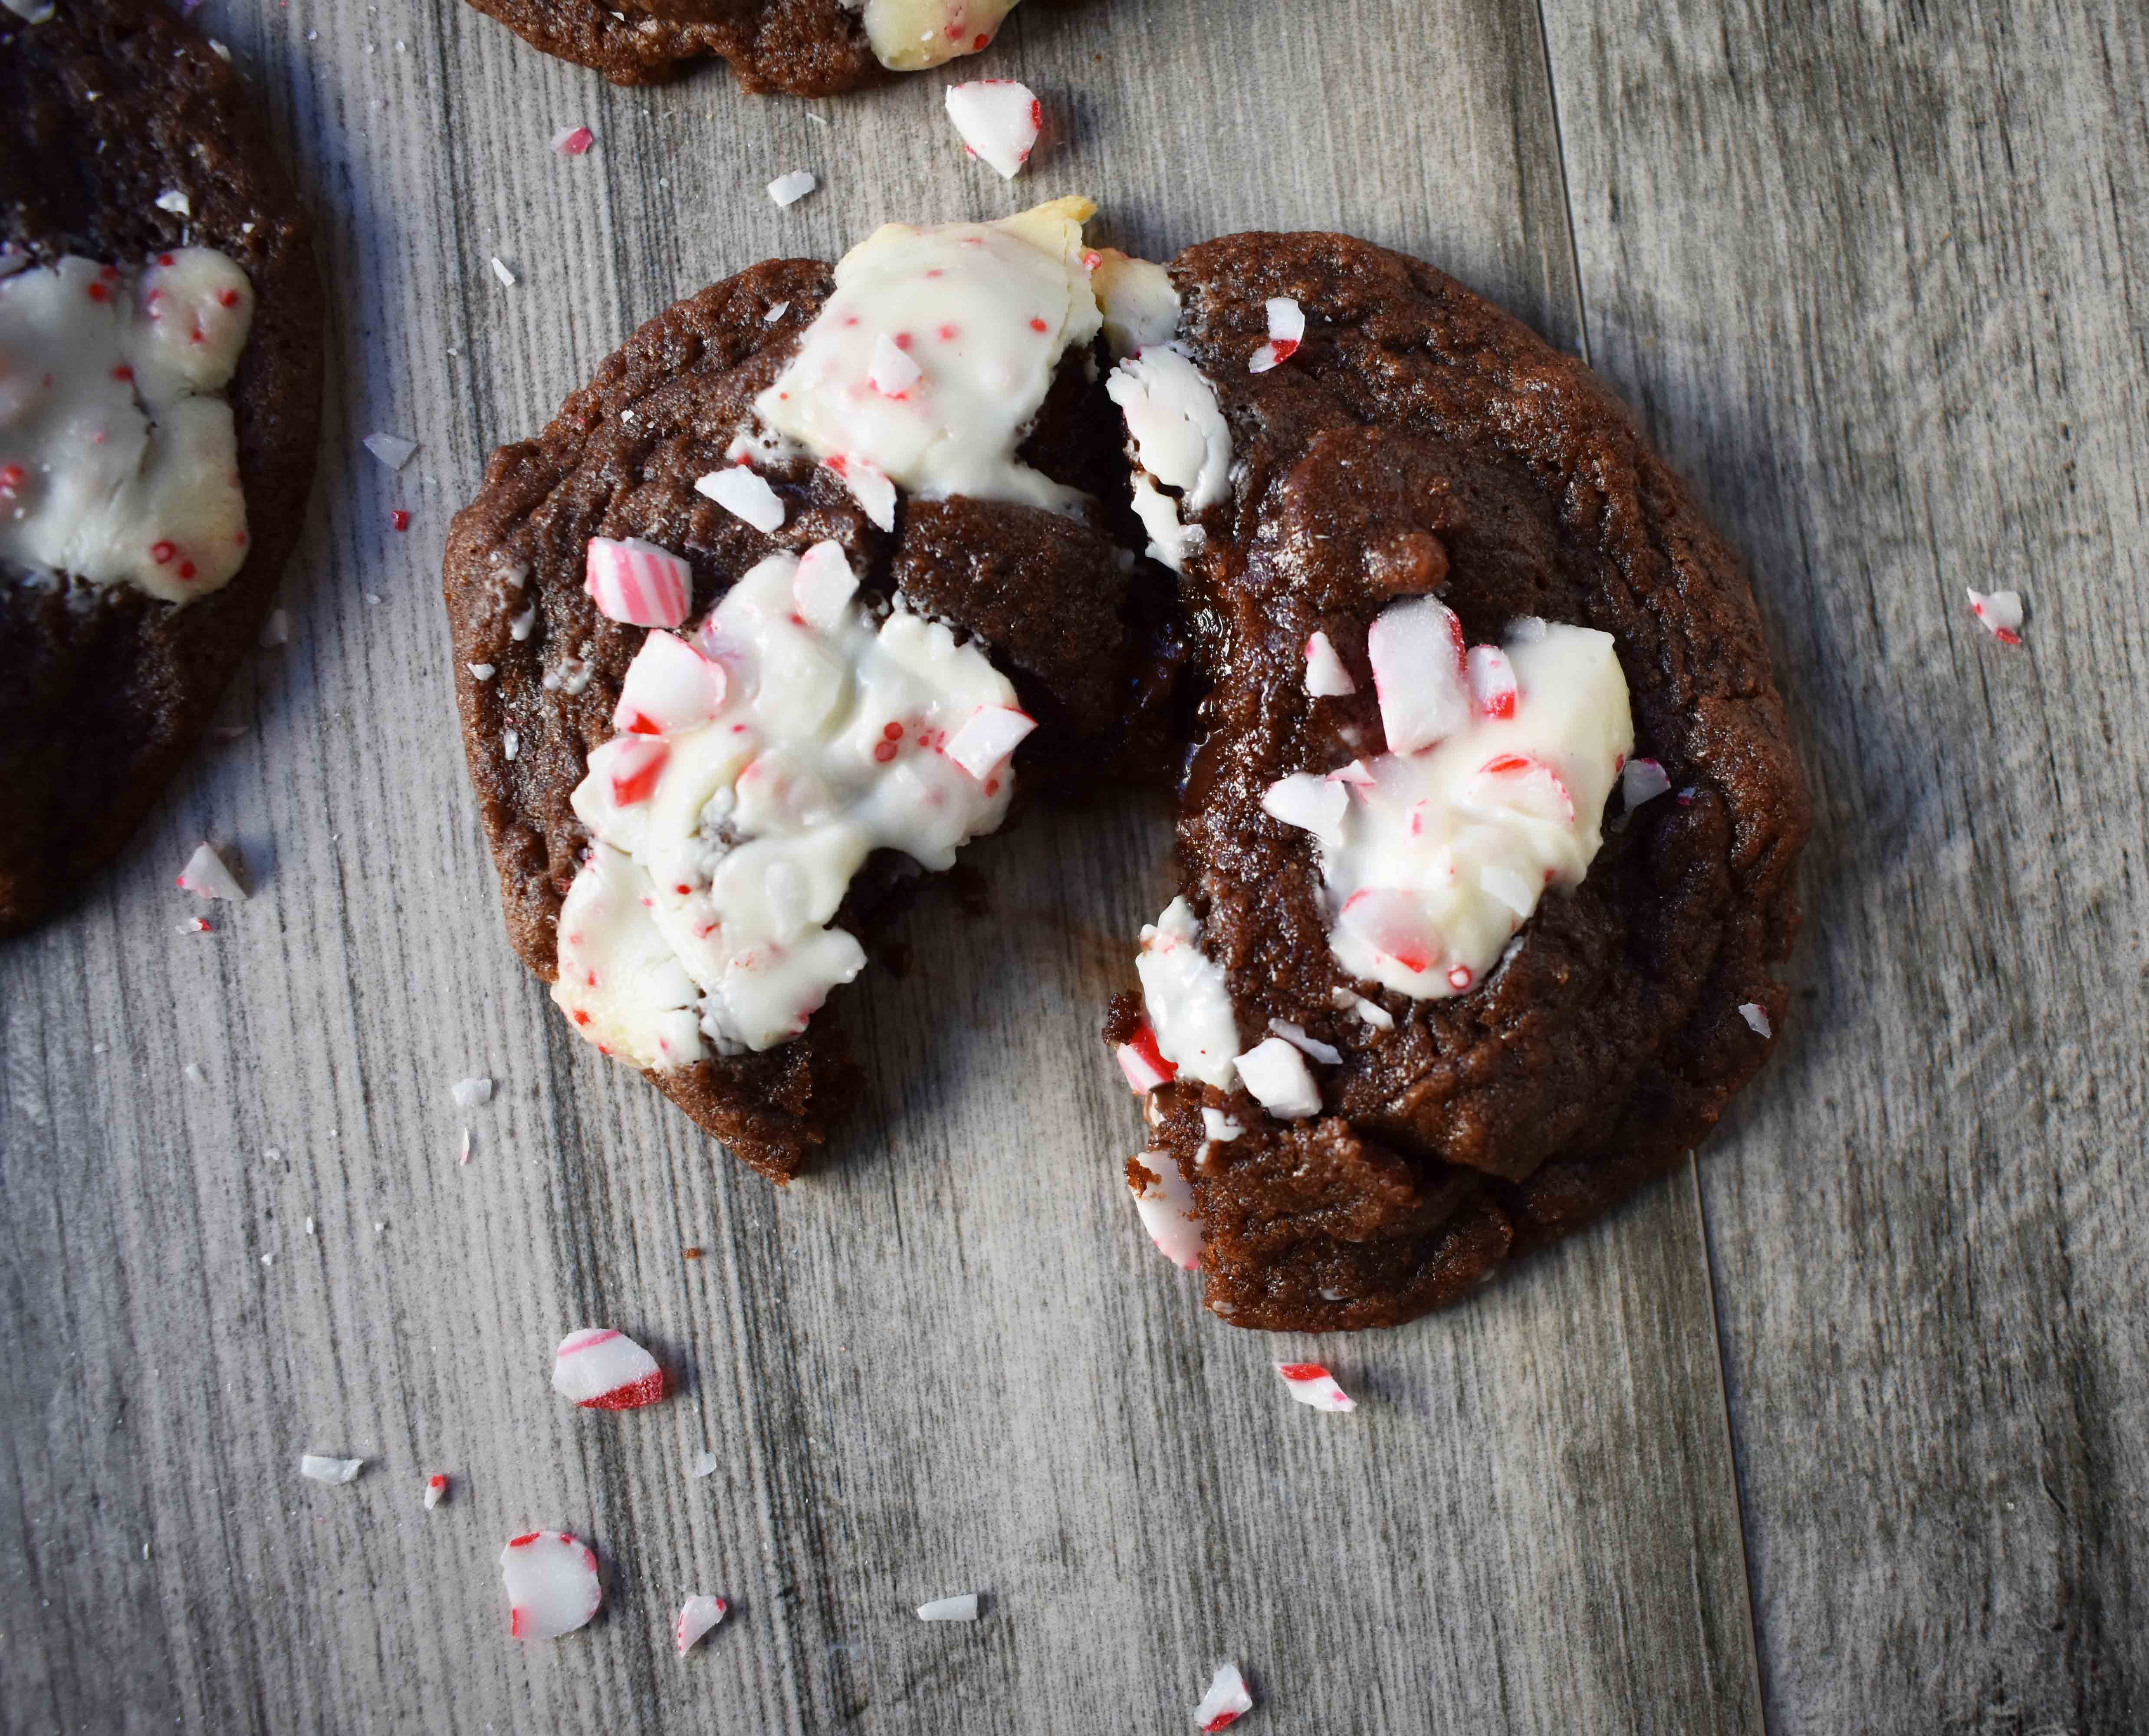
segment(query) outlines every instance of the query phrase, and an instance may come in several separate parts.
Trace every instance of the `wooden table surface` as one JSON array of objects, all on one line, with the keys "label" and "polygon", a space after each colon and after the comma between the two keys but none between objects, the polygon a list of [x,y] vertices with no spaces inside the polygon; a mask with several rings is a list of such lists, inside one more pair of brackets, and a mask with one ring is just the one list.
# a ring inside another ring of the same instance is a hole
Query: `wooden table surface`
[{"label": "wooden table surface", "polygon": [[[1043,93],[1051,143],[1012,187],[959,158],[932,75],[826,103],[742,97],[720,69],[637,93],[546,59],[452,0],[206,0],[196,19],[232,48],[319,214],[334,308],[320,481],[285,589],[291,642],[253,658],[225,710],[244,735],[199,755],[124,858],[67,918],[0,953],[0,1728],[19,1732],[1180,1730],[1215,1664],[1238,1659],[1276,1731],[2107,1733],[2149,1728],[2149,27],[2133,1],[1115,0],[1018,13],[983,70]],[[871,1099],[833,1166],[780,1197],[565,1029],[507,949],[454,725],[438,551],[490,448],[533,430],[641,319],[766,255],[836,254],[878,221],[987,216],[1078,189],[1099,198],[1103,237],[1155,254],[1236,228],[1341,228],[1434,260],[1588,357],[1633,404],[1749,561],[1816,797],[1795,1011],[1781,1053],[1694,1165],[1461,1310],[1390,1333],[1310,1341],[1227,1330],[1140,1235],[1116,1171],[1140,1130],[1094,1032],[1168,883],[1164,812],[1132,801],[1037,820],[979,848],[997,920],[930,903],[909,924],[920,968],[854,994]],[[554,1647],[510,1643],[496,1560],[506,1536],[542,1524],[594,1538],[608,1585],[600,1623]],[[676,1401],[618,1417],[571,1411],[548,1387],[552,1343],[588,1321],[640,1335],[684,1375]],[[171,877],[199,837],[233,845],[256,892],[197,937]],[[1325,1358],[1363,1401],[1346,1418],[1289,1406],[1267,1364]],[[732,1617],[682,1666],[668,1626],[687,1591],[729,1597]],[[1971,621],[1965,586],[2024,592],[2028,643],[2004,648]],[[911,1606],[972,1588],[988,1594],[976,1626],[922,1626]],[[304,1451],[365,1457],[348,1487],[301,1482]],[[422,443],[399,476],[360,447],[376,428]],[[762,184],[803,166],[824,189],[778,211]],[[572,122],[599,138],[579,162],[546,148]],[[482,1073],[499,1094],[466,1112],[450,1087]]]}]

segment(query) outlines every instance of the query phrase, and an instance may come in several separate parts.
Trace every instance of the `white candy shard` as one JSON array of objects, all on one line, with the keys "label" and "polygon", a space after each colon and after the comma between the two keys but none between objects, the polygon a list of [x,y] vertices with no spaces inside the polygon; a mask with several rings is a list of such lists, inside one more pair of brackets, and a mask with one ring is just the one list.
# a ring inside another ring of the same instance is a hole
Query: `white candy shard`
[{"label": "white candy shard", "polygon": [[697,1479],[703,1479],[713,1474],[719,1467],[719,1461],[717,1455],[705,1449],[699,1453],[692,1468],[691,1474]]},{"label": "white candy shard", "polygon": [[217,851],[205,841],[199,844],[174,882],[179,888],[206,899],[244,900],[248,895]]},{"label": "white candy shard", "polygon": [[581,1628],[596,1616],[602,1600],[596,1553],[586,1545],[564,1532],[538,1531],[516,1537],[506,1545],[501,1556],[502,1577],[511,1603],[511,1637],[526,1641],[554,1639]]},{"label": "white candy shard", "polygon": [[1254,1703],[1240,1671],[1235,1663],[1220,1665],[1194,1713],[1198,1727],[1206,1733],[1225,1730],[1251,1709]]},{"label": "white candy shard", "polygon": [[923,377],[923,369],[895,340],[884,332],[875,336],[868,379],[873,389],[890,399],[903,399]]},{"label": "white candy shard", "polygon": [[1256,349],[1249,360],[1249,373],[1258,375],[1270,371],[1295,354],[1303,340],[1306,320],[1300,305],[1292,298],[1269,298],[1265,307],[1268,327],[1268,340]]},{"label": "white candy shard", "polygon": [[918,1618],[924,1621],[970,1621],[977,1618],[979,1607],[979,1595],[973,1593],[934,1599],[918,1607],[917,1612]]},{"label": "white candy shard", "polygon": [[434,1509],[445,1498],[449,1487],[449,1477],[444,1473],[433,1473],[428,1477],[423,1498],[424,1507],[428,1511]]},{"label": "white candy shard", "polygon": [[1975,618],[1996,638],[2010,645],[2021,643],[2020,630],[2025,620],[2024,605],[2019,592],[2008,589],[1988,594],[1968,588],[1965,594]]},{"label": "white candy shard", "polygon": [[1205,1140],[1210,1142],[1225,1143],[1236,1140],[1243,1135],[1243,1125],[1216,1109],[1204,1107],[1201,1111]]},{"label": "white candy shard", "polygon": [[1304,648],[1306,667],[1305,685],[1309,696],[1317,697],[1340,697],[1355,692],[1356,685],[1326,632],[1316,631],[1310,636]]},{"label": "white candy shard", "polygon": [[1091,285],[1101,312],[1104,335],[1115,357],[1125,357],[1172,341],[1182,312],[1180,299],[1165,268],[1154,262],[1132,257],[1115,249],[1102,249],[1091,254]]},{"label": "white candy shard", "polygon": [[362,443],[370,454],[392,470],[400,470],[418,448],[418,442],[378,430],[366,435]]},{"label": "white candy shard", "polygon": [[768,184],[767,189],[768,197],[779,207],[788,207],[813,192],[818,184],[816,176],[810,171],[797,170],[781,175]]},{"label": "white candy shard", "polygon": [[949,740],[945,751],[949,757],[980,782],[1006,760],[1036,727],[1034,720],[1016,707],[980,707],[973,711]]},{"label": "white candy shard", "polygon": [[584,1328],[570,1334],[557,1347],[553,1377],[554,1389],[581,1407],[613,1410],[636,1408],[655,1402],[666,1396],[666,1377],[659,1365],[647,1350],[626,1336],[609,1328]]},{"label": "white candy shard", "polygon": [[613,717],[613,727],[626,735],[657,736],[699,727],[713,720],[724,704],[729,682],[723,667],[705,657],[685,640],[668,632],[652,632],[629,667]]},{"label": "white candy shard", "polygon": [[1350,801],[1346,784],[1312,773],[1296,772],[1271,785],[1261,798],[1263,810],[1284,823],[1310,832],[1325,843],[1340,842],[1342,823]]},{"label": "white candy shard", "polygon": [[171,189],[160,193],[154,202],[159,209],[184,217],[191,216],[191,204],[189,196],[183,190]]},{"label": "white candy shard", "polygon": [[1198,1268],[1203,1244],[1201,1223],[1192,1191],[1170,1151],[1150,1150],[1140,1154],[1128,1175],[1139,1217],[1160,1252],[1185,1271]]},{"label": "white candy shard", "polygon": [[1772,1035],[1772,1024],[1766,1009],[1757,1003],[1749,1002],[1739,1004],[1738,1010],[1746,1024],[1758,1035],[1767,1038]]},{"label": "white candy shard", "polygon": [[1269,1021],[1269,1029],[1312,1059],[1331,1065],[1341,1064],[1341,1054],[1331,1045],[1311,1037],[1299,1024],[1272,1016]]},{"label": "white candy shard", "polygon": [[1331,989],[1331,1004],[1340,1010],[1354,1012],[1363,1022],[1378,1029],[1392,1029],[1395,1022],[1393,1017],[1377,1004],[1339,984]]},{"label": "white candy shard", "polygon": [[824,466],[837,475],[875,526],[885,531],[893,531],[896,495],[893,481],[877,465],[862,457],[837,455],[824,460]]},{"label": "white candy shard", "polygon": [[516,285],[517,279],[514,271],[496,255],[490,259],[490,269],[503,287],[512,288]]},{"label": "white candy shard", "polygon": [[732,465],[697,479],[695,489],[751,526],[766,533],[780,529],[785,520],[785,508],[782,499],[765,479],[744,465]]},{"label": "white candy shard", "polygon": [[54,0],[0,0],[8,10],[28,23],[35,24],[48,22],[54,14]]},{"label": "white candy shard", "polygon": [[844,608],[857,591],[857,579],[839,543],[825,540],[813,546],[803,556],[793,582],[793,596],[799,615],[810,625],[825,633],[842,623]]},{"label": "white candy shard", "polygon": [[274,648],[287,644],[289,635],[288,611],[279,607],[272,610],[265,619],[257,642],[263,648]]},{"label": "white candy shard", "polygon": [[1230,1089],[1236,1077],[1235,1057],[1240,1039],[1223,968],[1208,959],[1200,947],[1200,925],[1184,897],[1175,898],[1154,924],[1145,927],[1135,965],[1160,1055],[1192,1078],[1220,1089]]},{"label": "white candy shard", "polygon": [[360,1458],[336,1458],[308,1453],[302,1456],[300,1467],[302,1476],[310,1480],[330,1484],[347,1484],[357,1476],[365,1461]]},{"label": "white candy shard", "polygon": [[1028,161],[1042,130],[1042,105],[1028,86],[1009,80],[977,80],[949,88],[944,100],[946,111],[969,151],[1009,180],[1014,178]]},{"label": "white candy shard", "polygon": [[1428,596],[1392,602],[1376,620],[1368,632],[1368,648],[1389,753],[1405,756],[1436,744],[1468,722],[1472,707],[1465,673],[1465,642],[1459,621],[1445,606]]},{"label": "white candy shard", "polygon": [[624,624],[647,627],[676,627],[687,620],[693,578],[687,562],[664,549],[642,538],[617,539],[591,537],[586,549],[585,590],[601,615]]},{"label": "white candy shard", "polygon": [[1236,1068],[1242,1084],[1272,1115],[1281,1120],[1304,1120],[1317,1114],[1321,1107],[1320,1091],[1299,1049],[1281,1037],[1271,1036],[1236,1058]]},{"label": "white candy shard", "polygon": [[451,1088],[451,1096],[457,1105],[466,1108],[481,1105],[489,1102],[493,1094],[494,1084],[490,1077],[479,1076],[468,1078],[457,1081]]},{"label": "white candy shard", "polygon": [[1333,1412],[1347,1412],[1356,1409],[1356,1402],[1344,1392],[1324,1366],[1311,1363],[1276,1363],[1276,1373],[1282,1378],[1292,1399],[1315,1409]]},{"label": "white candy shard", "polygon": [[674,1634],[677,1653],[682,1659],[692,1647],[723,1620],[729,1608],[725,1599],[703,1595],[690,1595],[686,1598],[675,1623]]},{"label": "white candy shard", "polygon": [[1628,758],[1622,771],[1622,793],[1623,808],[1629,813],[1671,790],[1671,782],[1661,764],[1651,757]]}]

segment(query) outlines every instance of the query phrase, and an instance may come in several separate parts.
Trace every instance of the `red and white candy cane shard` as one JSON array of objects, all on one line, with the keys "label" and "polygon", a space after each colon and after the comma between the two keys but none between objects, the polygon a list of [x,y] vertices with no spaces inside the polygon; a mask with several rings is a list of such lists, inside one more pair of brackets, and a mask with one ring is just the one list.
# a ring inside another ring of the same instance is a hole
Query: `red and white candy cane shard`
[{"label": "red and white candy cane shard", "polygon": [[1197,1270],[1203,1246],[1202,1224],[1192,1191],[1170,1152],[1151,1150],[1140,1154],[1129,1164],[1128,1178],[1140,1220],[1160,1252],[1184,1271]]},{"label": "red and white candy cane shard", "polygon": [[595,1327],[578,1330],[562,1341],[556,1351],[553,1381],[556,1390],[581,1407],[613,1410],[633,1409],[655,1402],[666,1396],[667,1384],[663,1371],[647,1351],[617,1331]]},{"label": "red and white candy cane shard", "polygon": [[450,1479],[444,1473],[433,1473],[427,1478],[424,1497],[424,1506],[428,1512],[437,1507],[447,1496]]},{"label": "red and white candy cane shard", "polygon": [[206,899],[244,900],[248,895],[217,851],[205,841],[199,844],[174,882],[179,888]]},{"label": "red and white candy cane shard", "polygon": [[665,739],[644,734],[630,734],[616,737],[590,753],[587,762],[591,772],[608,779],[611,803],[617,808],[632,808],[648,800],[654,793],[671,751]]},{"label": "red and white candy cane shard", "polygon": [[1740,1004],[1737,1009],[1750,1029],[1761,1037],[1767,1038],[1772,1035],[1772,1022],[1766,1009],[1759,1003],[1749,1002]]},{"label": "red and white candy cane shard", "polygon": [[587,125],[571,125],[560,129],[551,140],[551,148],[559,155],[577,157],[586,154],[594,143],[594,133]]},{"label": "red and white candy cane shard", "polygon": [[1034,720],[1017,708],[980,705],[973,711],[948,741],[946,756],[980,782],[1005,760],[1036,727]]},{"label": "red and white candy cane shard", "polygon": [[725,670],[676,634],[652,632],[628,667],[612,722],[621,732],[643,735],[671,734],[702,725],[713,719],[724,703],[729,683]]},{"label": "red and white candy cane shard", "polygon": [[1130,1041],[1119,1045],[1114,1053],[1131,1089],[1140,1095],[1170,1082],[1176,1076],[1177,1066],[1161,1054],[1154,1029],[1145,1017]]},{"label": "red and white candy cane shard", "polygon": [[568,1533],[541,1530],[518,1536],[506,1543],[501,1556],[501,1570],[510,1603],[511,1638],[526,1641],[554,1639],[580,1628],[594,1618],[601,1603],[601,1589],[595,1552]]},{"label": "red and white candy cane shard", "polygon": [[1533,756],[1507,753],[1495,756],[1482,766],[1461,793],[1462,804],[1481,813],[1493,808],[1502,808],[1563,826],[1573,823],[1575,804],[1565,782],[1551,766]]},{"label": "red and white candy cane shard", "polygon": [[875,340],[867,379],[876,392],[892,400],[903,400],[923,376],[923,370],[898,342],[883,332]]},{"label": "red and white candy cane shard", "polygon": [[687,619],[692,590],[692,572],[686,562],[665,550],[637,537],[619,541],[593,536],[586,546],[585,589],[601,614],[621,623],[647,627],[676,627]]},{"label": "red and white candy cane shard", "polygon": [[1004,179],[1013,179],[1026,164],[1040,135],[1043,120],[1042,105],[1027,85],[1009,80],[979,80],[954,86],[945,93],[945,111],[964,141],[967,153],[987,164]]},{"label": "red and white candy cane shard", "polygon": [[801,556],[793,582],[793,601],[801,617],[820,632],[831,632],[843,621],[844,610],[857,590],[857,578],[841,546],[830,539],[815,544]]},{"label": "red and white candy cane shard", "polygon": [[723,1620],[729,1608],[727,1601],[722,1598],[702,1595],[687,1596],[675,1623],[675,1643],[677,1655],[682,1659],[692,1647]]},{"label": "red and white candy cane shard", "polygon": [[893,483],[879,467],[863,458],[840,454],[824,460],[824,466],[838,476],[873,524],[884,531],[893,531],[896,493]]},{"label": "red and white candy cane shard", "polygon": [[1333,1412],[1347,1412],[1356,1409],[1356,1401],[1345,1393],[1324,1366],[1311,1363],[1279,1363],[1274,1366],[1294,1401],[1318,1410]]},{"label": "red and white candy cane shard", "polygon": [[1467,654],[1467,672],[1473,703],[1479,714],[1488,718],[1509,719],[1514,717],[1519,693],[1513,668],[1505,651],[1491,644],[1472,647]]},{"label": "red and white candy cane shard", "polygon": [[1253,1700],[1241,1673],[1236,1663],[1225,1663],[1219,1667],[1207,1692],[1195,1708],[1195,1716],[1200,1728],[1205,1733],[1220,1732],[1230,1727],[1253,1708]]},{"label": "red and white candy cane shard", "polygon": [[1316,631],[1309,637],[1303,648],[1306,665],[1305,684],[1308,695],[1316,697],[1341,697],[1354,693],[1357,687],[1326,632]]},{"label": "red and white candy cane shard", "polygon": [[2020,630],[2026,617],[2021,594],[2010,589],[1988,594],[1968,588],[1965,594],[1975,617],[1996,637],[2006,644],[2017,645],[2021,642]]},{"label": "red and white candy cane shard", "polygon": [[1465,672],[1465,642],[1458,619],[1443,605],[1430,596],[1416,596],[1390,605],[1374,621],[1368,632],[1367,649],[1389,752],[1406,755],[1432,746],[1467,725],[1471,716],[1471,697]]},{"label": "red and white candy cane shard", "polygon": [[1621,769],[1623,806],[1629,813],[1671,790],[1671,782],[1661,763],[1650,757],[1630,758]]},{"label": "red and white candy cane shard", "polygon": [[1300,305],[1291,297],[1270,298],[1266,304],[1269,340],[1255,350],[1248,363],[1250,373],[1264,374],[1290,359],[1301,345],[1305,330],[1305,316]]}]

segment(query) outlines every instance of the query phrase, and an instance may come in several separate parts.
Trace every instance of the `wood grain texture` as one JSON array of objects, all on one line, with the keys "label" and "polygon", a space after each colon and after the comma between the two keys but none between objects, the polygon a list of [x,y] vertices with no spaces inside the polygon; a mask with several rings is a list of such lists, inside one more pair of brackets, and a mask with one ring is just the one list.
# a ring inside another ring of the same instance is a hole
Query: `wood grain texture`
[{"label": "wood grain texture", "polygon": [[[1233,0],[1229,31],[1200,0],[1132,0],[1018,13],[991,68],[1044,93],[1055,143],[1013,189],[959,158],[930,77],[835,104],[743,99],[719,73],[632,93],[538,57],[463,5],[207,0],[196,20],[234,47],[319,209],[335,309],[321,487],[288,586],[293,642],[254,659],[227,707],[248,734],[201,757],[78,916],[0,954],[0,1726],[11,1730],[1146,1730],[1180,1728],[1218,1661],[1239,1659],[1277,1729],[1758,1730],[1759,1698],[1706,1252],[1691,1171],[1451,1316],[1354,1341],[1258,1337],[1221,1328],[1140,1235],[1116,1172],[1140,1128],[1095,1042],[1103,998],[1129,982],[1130,937],[1165,896],[1165,817],[1137,803],[1044,816],[977,852],[996,889],[992,923],[931,903],[909,926],[920,969],[853,996],[873,1095],[837,1166],[779,1197],[564,1029],[508,953],[456,742],[436,572],[440,537],[492,445],[534,429],[637,321],[707,281],[771,254],[834,254],[881,219],[989,215],[1077,189],[1105,201],[1105,236],[1152,253],[1241,227],[1339,227],[1432,259],[1573,346],[1582,325],[1538,18],[1506,0],[1340,0],[1309,30],[1300,0]],[[590,1536],[606,1561],[607,1613],[554,1648],[508,1643],[496,1557],[509,1534],[541,1523]],[[551,1344],[591,1321],[642,1336],[682,1377],[677,1400],[623,1417],[569,1411],[546,1385]],[[169,878],[199,836],[234,846],[256,894],[196,937]],[[1266,1363],[1321,1354],[1367,1402],[1342,1419],[1291,1406]],[[669,1615],[690,1589],[731,1597],[735,1614],[683,1667],[670,1656]],[[974,1587],[989,1594],[977,1627],[920,1627],[916,1603]],[[347,1488],[299,1481],[306,1450],[368,1457]],[[422,441],[399,476],[360,450],[375,428]],[[762,184],[804,166],[826,189],[779,213]],[[586,120],[601,142],[575,163],[546,150],[557,126]],[[501,1081],[491,1105],[460,1112],[449,1088],[471,1073]],[[457,1480],[446,1507],[420,1507],[431,1470]]]},{"label": "wood grain texture", "polygon": [[[2145,934],[2149,450],[2141,406],[2149,314],[2149,30],[2138,5],[1785,8],[1749,0],[1551,7],[1548,11],[1593,353],[1750,555],[1816,787],[1803,1011],[1792,1048],[1702,1170],[1772,1729],[2106,1733],[2149,1728],[2149,1401]],[[1967,614],[1964,587],[2021,589],[2032,611],[2025,649],[1996,644]]]}]

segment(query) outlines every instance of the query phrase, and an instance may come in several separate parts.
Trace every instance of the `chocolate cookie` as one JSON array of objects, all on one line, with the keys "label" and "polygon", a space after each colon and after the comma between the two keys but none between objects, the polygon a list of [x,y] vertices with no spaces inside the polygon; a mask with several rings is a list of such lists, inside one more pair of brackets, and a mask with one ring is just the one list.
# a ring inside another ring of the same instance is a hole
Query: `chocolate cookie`
[{"label": "chocolate cookie", "polygon": [[[10,841],[0,872],[0,935],[25,930],[73,894],[118,850],[200,731],[241,656],[253,644],[303,520],[318,440],[324,302],[307,221],[238,78],[204,40],[151,0],[65,0],[44,23],[0,13],[0,292],[6,303],[0,363],[0,496],[13,508],[0,548],[0,823]],[[103,519],[68,493],[84,483],[56,441],[67,409],[94,405],[103,450],[83,475],[123,449],[143,455],[129,495]],[[94,382],[81,376],[99,344],[122,356]],[[213,351],[236,369],[226,383],[197,359]],[[77,323],[64,302],[78,294],[96,318]],[[79,406],[54,404],[55,381]]]},{"label": "chocolate cookie", "polygon": [[727,62],[745,90],[817,97],[840,93],[878,78],[887,71],[920,69],[987,47],[1017,0],[648,0],[614,8],[600,0],[471,0],[541,51],[596,69],[615,84],[633,85],[666,81],[693,61],[717,57]]},{"label": "chocolate cookie", "polygon": [[[561,914],[571,897],[591,893],[604,863],[629,872],[606,817],[666,800],[653,780],[708,749],[668,731],[682,682],[713,706],[724,697],[774,683],[770,655],[736,652],[719,618],[775,572],[785,651],[818,672],[903,626],[911,667],[968,668],[962,679],[999,691],[977,707],[988,725],[1027,713],[1043,725],[1023,742],[1016,772],[1091,777],[1161,765],[1160,706],[1175,667],[1149,630],[1161,606],[1115,545],[1114,517],[1100,507],[1055,511],[1020,501],[861,488],[760,425],[755,407],[795,360],[836,285],[826,264],[795,259],[762,264],[683,300],[639,329],[537,437],[495,453],[480,493],[454,521],[443,568],[468,761],[493,848],[514,945],[588,1036],[632,1059],[637,1038],[593,1027],[572,959],[584,918]],[[757,1009],[702,1003],[702,1038],[675,994],[649,1019],[648,1076],[689,1115],[764,1175],[788,1180],[858,1099],[862,1082],[833,1003],[806,1003],[788,1039],[754,1027]],[[1039,497],[1073,495],[1116,450],[1090,343],[1095,313],[1073,322],[1015,470]],[[1005,807],[996,747],[974,756],[929,720],[891,714],[885,732],[873,718],[867,770],[914,768],[935,802],[950,788]],[[918,872],[891,848],[875,848],[865,857],[816,944],[870,933]],[[730,805],[745,816],[751,773],[728,772],[693,792],[700,831],[692,874],[705,880],[746,853]],[[794,747],[786,776],[813,782],[808,747]],[[642,630],[628,616],[698,628],[689,637]],[[612,792],[597,813],[591,791],[610,766]],[[950,755],[976,771],[951,776]]]},{"label": "chocolate cookie", "polygon": [[[1244,234],[1188,249],[1168,268],[1184,309],[1175,340],[1211,390],[1228,436],[1229,484],[1151,491],[1151,533],[1184,570],[1182,602],[1208,689],[1176,836],[1185,898],[1150,935],[1143,961],[1151,1000],[1209,994],[1226,1089],[1191,1076],[1202,1067],[1180,1015],[1176,1072],[1149,1099],[1154,1145],[1132,1184],[1205,1244],[1205,1301],[1244,1327],[1308,1331],[1395,1324],[1447,1303],[1508,1258],[1573,1229],[1689,1152],[1770,1049],[1786,1004],[1769,969],[1791,946],[1799,917],[1794,872],[1809,809],[1752,599],[1737,561],[1622,407],[1582,365],[1432,267],[1341,235]],[[1477,729],[1492,744],[1375,839],[1375,803],[1396,777]],[[1531,752],[1502,732],[1572,700],[1593,766]],[[1134,996],[1115,1005],[1109,1039],[1140,1083],[1174,1074]],[[1473,875],[1446,934],[1422,923],[1442,873]],[[1412,880],[1407,833],[1460,826]],[[1454,934],[1491,910],[1492,938],[1475,956]],[[1520,838],[1532,873],[1511,873],[1502,838]]]}]

